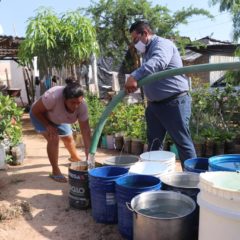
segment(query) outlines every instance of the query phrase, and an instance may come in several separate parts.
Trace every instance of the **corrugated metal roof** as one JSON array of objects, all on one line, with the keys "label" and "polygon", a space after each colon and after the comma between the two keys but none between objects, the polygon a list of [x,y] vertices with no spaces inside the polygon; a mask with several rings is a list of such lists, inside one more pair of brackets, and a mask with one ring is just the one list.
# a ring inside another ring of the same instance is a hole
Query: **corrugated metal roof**
[{"label": "corrugated metal roof", "polygon": [[199,53],[197,53],[188,49],[185,51],[185,55],[181,57],[183,61],[193,62],[194,61],[203,55]]},{"label": "corrugated metal roof", "polygon": [[16,60],[17,62],[17,55],[19,46],[22,40],[24,40],[24,38],[20,37],[6,36],[0,35],[0,60]]}]

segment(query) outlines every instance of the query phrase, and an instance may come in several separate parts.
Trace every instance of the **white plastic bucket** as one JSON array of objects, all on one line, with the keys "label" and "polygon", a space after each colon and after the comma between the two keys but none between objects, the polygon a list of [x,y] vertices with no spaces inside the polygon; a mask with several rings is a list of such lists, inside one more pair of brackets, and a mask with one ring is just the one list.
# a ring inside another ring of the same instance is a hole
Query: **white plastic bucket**
[{"label": "white plastic bucket", "polygon": [[169,172],[169,169],[167,165],[155,162],[138,162],[136,163],[130,167],[129,172],[131,174],[136,174],[149,175],[157,177],[159,177]]},{"label": "white plastic bucket", "polygon": [[200,174],[200,181],[199,185],[200,189],[200,193],[198,195],[197,201],[200,207],[199,230],[199,240],[213,240],[211,239],[224,240],[228,239],[231,240],[235,240],[240,239],[240,173],[232,172],[207,172]]},{"label": "white plastic bucket", "polygon": [[167,151],[148,151],[150,152],[146,152],[140,155],[140,161],[147,161],[154,162],[158,162],[162,164],[166,164],[169,168],[170,172],[174,172],[175,170],[176,159],[176,155],[174,153]]}]

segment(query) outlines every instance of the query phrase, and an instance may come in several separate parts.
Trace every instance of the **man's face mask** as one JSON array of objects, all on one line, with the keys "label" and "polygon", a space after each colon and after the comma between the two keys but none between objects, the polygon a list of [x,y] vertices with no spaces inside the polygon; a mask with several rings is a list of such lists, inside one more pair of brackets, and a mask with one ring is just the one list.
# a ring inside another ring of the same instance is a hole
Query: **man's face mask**
[{"label": "man's face mask", "polygon": [[141,53],[145,53],[146,49],[146,44],[145,44],[140,40],[134,45],[137,50]]}]

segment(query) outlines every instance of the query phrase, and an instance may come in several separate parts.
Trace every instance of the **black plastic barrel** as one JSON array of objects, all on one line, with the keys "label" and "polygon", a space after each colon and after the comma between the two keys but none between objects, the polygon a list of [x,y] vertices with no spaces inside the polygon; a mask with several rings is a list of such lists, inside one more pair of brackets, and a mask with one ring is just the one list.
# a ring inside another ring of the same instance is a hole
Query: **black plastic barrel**
[{"label": "black plastic barrel", "polygon": [[208,171],[208,158],[198,157],[197,158],[193,158],[185,160],[184,163],[184,171],[199,173]]},{"label": "black plastic barrel", "polygon": [[75,167],[71,166],[68,171],[69,181],[70,190],[69,193],[69,202],[70,206],[71,206],[78,209],[88,209],[90,206],[90,192],[89,188],[88,171],[86,170],[79,170]]},{"label": "black plastic barrel", "polygon": [[116,179],[125,175],[129,172],[127,168],[120,167],[104,166],[104,167],[92,169],[89,172],[89,184],[91,196],[92,215],[94,220],[99,223],[117,223],[117,204],[115,194],[115,181]]},{"label": "black plastic barrel", "polygon": [[116,195],[118,210],[118,227],[119,231],[123,237],[128,239],[129,240],[133,239],[133,218],[132,211],[131,211],[127,208],[126,203],[130,203],[132,199],[132,198],[141,193],[144,192],[152,190],[159,190],[161,187],[161,183],[159,178],[153,176],[145,175],[141,175],[135,174],[137,175],[128,175],[117,179],[116,182]]}]

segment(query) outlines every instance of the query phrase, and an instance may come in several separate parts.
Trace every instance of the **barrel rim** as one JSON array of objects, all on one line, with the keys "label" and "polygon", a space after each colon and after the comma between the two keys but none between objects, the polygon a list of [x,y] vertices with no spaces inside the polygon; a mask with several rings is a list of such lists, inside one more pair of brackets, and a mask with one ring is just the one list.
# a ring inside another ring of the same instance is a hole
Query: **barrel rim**
[{"label": "barrel rim", "polygon": [[[112,156],[112,157],[107,159],[103,161],[103,165],[104,164],[111,166],[131,166],[137,162],[139,161],[139,157],[134,155],[122,155],[120,156]],[[119,158],[129,158],[131,159],[132,157],[132,160],[135,160],[129,163],[117,163],[115,164],[109,161],[112,159],[116,159],[114,158],[118,159]]]},{"label": "barrel rim", "polygon": [[221,170],[230,171],[239,171],[240,169],[240,168],[223,167],[223,166],[217,164],[228,162],[229,162],[229,159],[231,159],[231,162],[240,162],[240,154],[225,154],[223,155],[217,155],[209,158],[209,167],[216,168],[221,171]]},{"label": "barrel rim", "polygon": [[[172,173],[167,173],[160,176],[160,179],[162,183],[169,186],[178,188],[191,189],[199,189],[198,185],[200,181],[200,178],[198,173],[192,172],[170,172]],[[196,186],[194,186],[196,187],[192,186],[177,185],[175,184],[169,183],[166,178],[172,176],[194,176],[198,182]]]},{"label": "barrel rim", "polygon": [[134,175],[129,175],[123,176],[115,180],[116,186],[121,188],[128,189],[140,189],[140,188],[134,187],[129,186],[127,187],[124,185],[119,184],[119,182],[126,178],[139,177],[146,177],[151,178],[159,182],[151,186],[145,187],[141,187],[141,190],[142,189],[146,189],[153,188],[155,186],[159,186],[157,185],[161,186],[161,180],[157,177],[149,175],[137,174],[132,174]]},{"label": "barrel rim", "polygon": [[[175,220],[180,219],[187,216],[191,214],[195,211],[197,206],[194,200],[190,197],[186,195],[179,192],[171,191],[167,191],[162,190],[158,191],[150,191],[144,192],[136,196],[132,199],[130,204],[133,211],[134,212],[144,217],[157,220]],[[182,199],[189,202],[192,206],[192,210],[189,212],[183,215],[176,217],[166,218],[168,217],[155,217],[144,214],[134,209],[133,206],[134,201],[138,201],[136,200],[146,195],[150,195],[153,194],[157,194],[174,195],[178,196],[177,195]]]},{"label": "barrel rim", "polygon": [[[150,159],[150,156],[153,155],[157,154],[158,153],[163,153],[167,155],[169,156],[165,156],[165,158],[169,158],[171,159],[161,160],[164,161],[170,161],[174,160],[172,159],[173,157],[175,161],[176,157],[176,154],[172,152],[168,151],[160,150],[153,150],[155,151],[151,151],[145,152],[141,154],[140,155],[140,160],[149,161],[162,161],[160,160],[154,159]],[[143,157],[146,155],[149,157],[147,158]]]},{"label": "barrel rim", "polygon": [[[118,177],[122,176],[128,173],[128,169],[122,167],[114,166],[102,166],[104,167],[90,169],[88,172],[91,179],[91,177],[93,178],[110,179],[114,179]],[[123,171],[122,174],[118,175],[115,175],[110,177],[100,176],[96,175],[96,171],[102,171],[106,169],[108,168],[110,168],[108,169],[113,168],[118,169]]]}]

